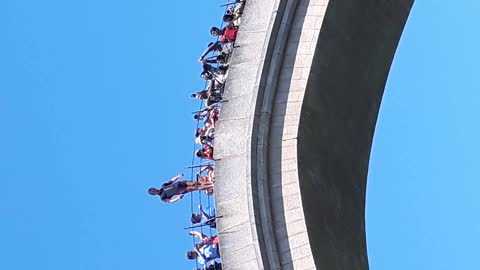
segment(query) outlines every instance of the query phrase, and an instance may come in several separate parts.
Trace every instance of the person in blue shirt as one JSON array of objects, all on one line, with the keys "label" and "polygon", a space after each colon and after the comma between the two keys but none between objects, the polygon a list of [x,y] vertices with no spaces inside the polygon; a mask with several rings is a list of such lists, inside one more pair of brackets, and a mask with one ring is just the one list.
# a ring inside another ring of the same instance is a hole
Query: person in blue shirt
[{"label": "person in blue shirt", "polygon": [[206,265],[210,262],[216,259],[220,259],[219,246],[219,241],[218,236],[209,237],[206,235],[196,231],[192,231],[188,234],[197,237],[202,240],[200,243],[196,244],[194,250],[187,252],[187,258],[191,260],[197,259],[198,263],[202,265]]},{"label": "person in blue shirt", "polygon": [[198,214],[192,214],[191,221],[195,226],[208,226],[211,228],[216,228],[216,210],[214,206],[209,207],[204,210],[201,205],[198,206],[200,213]]},{"label": "person in blue shirt", "polygon": [[214,260],[211,264],[200,269],[201,268],[194,268],[194,270],[222,270],[222,264],[215,261]]}]

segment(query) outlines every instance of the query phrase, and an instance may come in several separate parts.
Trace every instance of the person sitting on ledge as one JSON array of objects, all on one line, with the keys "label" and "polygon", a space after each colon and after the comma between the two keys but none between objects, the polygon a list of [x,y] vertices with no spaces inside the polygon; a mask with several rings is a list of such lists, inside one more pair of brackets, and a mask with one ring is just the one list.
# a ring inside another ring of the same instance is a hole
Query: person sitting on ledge
[{"label": "person sitting on ledge", "polygon": [[213,153],[214,149],[213,146],[208,145],[204,145],[201,150],[196,151],[196,155],[197,157],[206,159],[210,160],[214,160]]},{"label": "person sitting on ledge", "polygon": [[235,1],[240,4],[238,4],[234,6],[229,7],[226,12],[226,13],[223,17],[223,21],[228,24],[230,24],[236,27],[240,26],[241,20],[241,16],[243,12],[244,6],[245,1]]},{"label": "person sitting on ledge", "polygon": [[229,57],[232,52],[233,47],[231,43],[225,43],[221,41],[217,41],[215,42],[211,42],[207,45],[207,49],[202,53],[198,60],[199,62],[203,62],[204,59],[209,53],[214,52],[223,56],[227,63],[227,61]]},{"label": "person sitting on ledge", "polygon": [[194,116],[194,119],[198,121],[204,121],[204,125],[206,128],[215,127],[215,124],[218,119],[219,111],[220,113],[220,108],[216,106],[212,105],[202,110],[197,112]]},{"label": "person sitting on ledge", "polygon": [[218,36],[220,40],[221,41],[225,43],[230,43],[235,41],[236,39],[237,34],[238,30],[235,26],[231,25],[227,25],[227,26],[220,30],[220,29],[216,27],[212,27],[210,30],[210,34],[213,36]]},{"label": "person sitting on ledge", "polygon": [[209,59],[203,59],[200,61],[204,64],[226,64],[227,60],[227,58],[223,55],[218,55]]},{"label": "person sitting on ledge", "polygon": [[194,191],[199,190],[207,190],[213,188],[213,183],[205,182],[201,183],[197,181],[176,181],[185,175],[179,174],[163,184],[160,189],[152,188],[154,187],[148,189],[148,193],[153,196],[160,196],[161,200],[165,202],[174,203],[180,200],[184,197],[184,194]]},{"label": "person sitting on ledge", "polygon": [[219,89],[223,88],[223,86],[227,78],[227,74],[228,66],[220,66],[218,69],[216,68],[208,70],[204,69],[207,68],[208,69],[209,68],[204,66],[209,64],[204,64],[203,66],[204,68],[200,75],[201,78],[207,81],[211,84],[213,82],[217,83],[215,85],[211,85],[206,88],[212,88],[216,90]]},{"label": "person sitting on ledge", "polygon": [[193,213],[191,217],[191,221],[194,225],[201,226],[208,226],[211,228],[216,228],[216,210],[214,206],[208,207],[208,208],[204,210],[201,205],[198,206],[200,213],[198,214]]},{"label": "person sitting on ledge", "polygon": [[[205,166],[201,168],[201,170],[196,173],[196,180],[202,183],[208,182],[210,183],[214,183],[215,178],[214,175],[214,168],[211,166]],[[205,190],[206,195],[211,196],[209,195],[213,195],[214,191],[212,187],[211,189]],[[208,173],[207,174],[202,176],[202,173],[206,171]]]},{"label": "person sitting on ledge", "polygon": [[201,99],[205,100],[206,107],[207,106],[211,106],[216,103],[220,102],[222,99],[222,95],[218,91],[214,91],[211,89],[206,89],[195,93],[191,95],[191,97],[197,99]]},{"label": "person sitting on ledge", "polygon": [[208,266],[203,267],[205,268],[195,268],[192,270],[222,270],[222,264],[215,261],[214,261]]},{"label": "person sitting on ledge", "polygon": [[197,237],[202,240],[200,243],[196,244],[194,250],[187,252],[187,258],[191,260],[197,259],[198,263],[204,265],[208,264],[209,262],[220,258],[219,247],[218,248],[219,241],[218,236],[208,237],[208,236],[196,231],[192,231],[188,234]]},{"label": "person sitting on ledge", "polygon": [[215,128],[210,126],[211,125],[205,125],[204,127],[200,128],[198,128],[195,134],[195,143],[201,145],[208,145],[213,146],[214,139],[215,135]]}]

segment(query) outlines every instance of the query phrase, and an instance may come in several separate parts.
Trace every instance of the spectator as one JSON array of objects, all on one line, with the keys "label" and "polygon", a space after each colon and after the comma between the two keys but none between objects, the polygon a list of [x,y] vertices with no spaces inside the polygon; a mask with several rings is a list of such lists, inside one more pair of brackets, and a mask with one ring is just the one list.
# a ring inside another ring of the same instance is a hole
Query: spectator
[{"label": "spectator", "polygon": [[213,36],[218,36],[221,42],[228,43],[235,42],[238,30],[237,29],[237,28],[232,25],[227,25],[227,26],[220,30],[220,29],[216,27],[212,27],[210,30],[210,34]]},{"label": "spectator", "polygon": [[212,70],[205,70],[205,68],[199,76],[205,80],[209,81],[209,86],[206,88],[212,88],[218,91],[224,92],[223,91],[223,86],[226,80],[226,72],[228,68],[228,66],[222,66],[217,69],[215,68],[210,69]]},{"label": "spectator", "polygon": [[198,206],[200,213],[198,214],[192,214],[191,221],[194,224],[200,226],[208,226],[211,228],[216,228],[216,210],[214,206],[208,207],[208,208],[204,210],[201,205]]},{"label": "spectator", "polygon": [[[214,168],[211,166],[203,166],[199,172],[197,172],[196,177],[197,181],[204,183],[212,183],[213,185],[215,177],[214,176]],[[213,195],[214,191],[212,187],[211,189],[204,190],[207,195]],[[207,172],[207,174],[202,176],[203,171],[204,172]]]},{"label": "spectator", "polygon": [[201,99],[205,100],[205,103],[207,107],[219,102],[222,100],[222,97],[220,92],[210,88],[198,92],[191,95],[192,98]]},{"label": "spectator", "polygon": [[220,108],[215,106],[210,106],[198,112],[194,115],[194,119],[200,121],[204,121],[204,126],[207,128],[211,127],[215,128],[215,124],[218,119]]},{"label": "spectator", "polygon": [[196,155],[197,157],[206,159],[210,160],[214,160],[213,156],[213,152],[214,150],[213,146],[208,145],[204,145],[201,150],[196,151]]},{"label": "spectator", "polygon": [[227,60],[226,56],[222,55],[217,55],[217,56],[210,59],[203,59],[199,62],[201,62],[205,64],[226,64]]},{"label": "spectator", "polygon": [[199,232],[195,231],[191,231],[189,234],[198,238],[201,239],[200,243],[196,244],[194,250],[187,252],[187,258],[191,260],[197,259],[198,263],[204,265],[208,264],[209,262],[220,258],[219,250],[218,246],[219,242],[218,236],[209,237]]},{"label": "spectator", "polygon": [[200,268],[196,268],[193,270],[222,270],[222,264],[220,263],[215,262],[217,261],[213,261],[209,266],[205,266],[205,267],[201,269]]},{"label": "spectator", "polygon": [[195,137],[196,137],[195,142],[197,144],[204,145],[208,145],[213,146],[213,143],[215,135],[215,130],[213,127],[209,126],[205,126],[196,130]]},{"label": "spectator", "polygon": [[207,47],[207,48],[201,55],[198,62],[202,62],[206,56],[207,55],[212,52],[214,52],[225,57],[226,61],[232,52],[233,47],[231,43],[226,43],[219,41],[215,41],[217,42],[210,42]]}]

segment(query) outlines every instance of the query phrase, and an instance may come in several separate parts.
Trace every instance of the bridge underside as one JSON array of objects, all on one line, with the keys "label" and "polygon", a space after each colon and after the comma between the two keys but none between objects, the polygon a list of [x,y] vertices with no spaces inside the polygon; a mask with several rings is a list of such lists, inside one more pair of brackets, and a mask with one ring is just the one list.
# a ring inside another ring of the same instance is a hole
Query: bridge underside
[{"label": "bridge underside", "polygon": [[380,104],[391,63],[413,0],[249,0],[246,6],[226,89],[226,100],[217,131],[216,158],[220,158],[216,170],[216,195],[218,214],[223,216],[218,223],[224,269],[368,269],[364,218],[366,183],[371,145]]}]

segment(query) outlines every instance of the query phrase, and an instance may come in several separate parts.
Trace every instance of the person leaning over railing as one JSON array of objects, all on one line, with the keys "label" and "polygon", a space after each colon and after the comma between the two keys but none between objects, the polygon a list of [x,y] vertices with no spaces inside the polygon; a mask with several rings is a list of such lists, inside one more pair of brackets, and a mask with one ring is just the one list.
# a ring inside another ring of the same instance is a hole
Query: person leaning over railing
[{"label": "person leaning over railing", "polygon": [[238,30],[233,24],[230,24],[223,28],[224,29],[220,29],[217,27],[212,27],[210,30],[210,34],[213,36],[218,36],[220,40],[221,41],[225,43],[230,43],[235,41],[236,39],[237,34]]},{"label": "person leaning over railing", "polygon": [[193,225],[197,227],[200,226],[207,226],[211,228],[216,228],[216,211],[215,206],[212,206],[208,207],[204,210],[201,204],[198,206],[200,213],[198,214],[193,213],[191,217],[191,221]]},{"label": "person leaning over railing", "polygon": [[208,266],[204,266],[204,268],[195,268],[192,270],[222,270],[222,264],[220,263],[218,263],[214,261],[209,265]]},{"label": "person leaning over railing", "polygon": [[220,55],[215,56],[208,59],[202,59],[201,62],[205,64],[217,64],[222,65],[227,63],[227,60],[225,56],[220,54]]},{"label": "person leaning over railing", "polygon": [[201,158],[210,160],[214,160],[213,154],[214,150],[214,147],[206,144],[204,145],[203,145],[202,149],[196,151],[195,154],[198,158]]},{"label": "person leaning over railing", "polygon": [[[205,166],[201,168],[201,169],[196,175],[196,180],[203,183],[203,182],[207,182],[214,183],[215,178],[214,175],[214,168],[211,166]],[[213,195],[214,191],[214,189],[213,188],[205,190],[206,195],[211,196],[209,195]],[[203,172],[206,172],[206,175],[202,175]]]},{"label": "person leaning over railing", "polygon": [[192,231],[188,233],[193,236],[197,237],[201,240],[199,244],[195,244],[194,250],[187,252],[187,258],[191,260],[197,259],[198,263],[202,265],[205,265],[212,261],[216,259],[220,259],[219,244],[219,240],[218,236],[208,237],[208,236],[197,231]]},{"label": "person leaning over railing", "polygon": [[222,96],[220,92],[221,91],[216,91],[211,89],[213,88],[209,88],[195,93],[191,95],[192,98],[205,100],[205,105],[207,106],[211,106],[216,103],[220,102],[222,100]]},{"label": "person leaning over railing", "polygon": [[217,42],[210,42],[208,45],[206,50],[200,56],[198,61],[201,62],[205,59],[206,56],[212,52],[221,55],[226,58],[227,60],[232,52],[233,47],[231,43],[226,43],[219,41],[215,41]]},{"label": "person leaning over railing", "polygon": [[[208,88],[212,87],[213,85],[215,90],[220,89],[222,89],[227,77],[227,75],[228,65],[223,65],[216,68],[208,64],[203,64],[203,69],[205,69],[201,72],[200,77],[205,80],[209,81],[209,85]],[[216,83],[214,85],[211,84]]]},{"label": "person leaning over railing", "polygon": [[214,105],[207,107],[199,111],[194,115],[194,119],[198,121],[203,121],[206,128],[213,127],[215,127],[215,124],[218,119],[218,117],[220,112],[220,108]]}]

